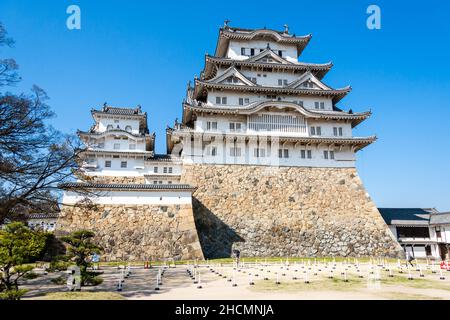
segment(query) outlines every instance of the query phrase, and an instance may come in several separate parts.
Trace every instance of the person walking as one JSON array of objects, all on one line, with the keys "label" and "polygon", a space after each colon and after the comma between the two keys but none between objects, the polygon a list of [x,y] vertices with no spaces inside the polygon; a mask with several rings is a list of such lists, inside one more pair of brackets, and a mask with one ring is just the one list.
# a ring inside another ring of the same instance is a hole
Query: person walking
[{"label": "person walking", "polygon": [[406,256],[407,264],[409,263],[413,268],[415,266],[413,265],[412,261],[415,260],[414,256],[412,255],[408,252],[406,252]]}]

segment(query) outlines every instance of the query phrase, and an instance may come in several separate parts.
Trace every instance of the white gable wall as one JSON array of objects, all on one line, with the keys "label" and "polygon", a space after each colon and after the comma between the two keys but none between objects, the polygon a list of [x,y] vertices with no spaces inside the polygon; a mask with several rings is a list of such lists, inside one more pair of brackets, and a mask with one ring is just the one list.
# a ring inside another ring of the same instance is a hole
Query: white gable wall
[{"label": "white gable wall", "polygon": [[268,42],[270,47],[276,54],[278,50],[283,50],[283,56],[286,60],[294,62],[298,60],[297,54],[297,50],[296,45],[290,45],[280,44],[273,41],[251,40],[253,41],[242,41],[230,40],[228,50],[226,56],[228,58],[239,60],[244,60],[250,58],[247,56],[241,56],[241,48],[255,48],[255,55],[260,54],[260,49],[265,50],[267,47]]}]

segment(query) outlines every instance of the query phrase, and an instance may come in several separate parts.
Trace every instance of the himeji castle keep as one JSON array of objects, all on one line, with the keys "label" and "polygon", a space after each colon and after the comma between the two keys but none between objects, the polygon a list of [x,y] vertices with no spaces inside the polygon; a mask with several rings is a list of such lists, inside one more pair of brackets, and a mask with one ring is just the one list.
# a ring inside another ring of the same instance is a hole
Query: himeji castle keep
[{"label": "himeji castle keep", "polygon": [[[323,82],[333,63],[309,63],[301,61],[301,55],[311,39],[311,35],[297,36],[291,33],[286,25],[283,31],[264,29],[253,30],[230,27],[227,23],[220,29],[214,55],[206,55],[203,71],[189,83],[182,104],[180,119],[166,130],[167,155],[154,154],[155,134],[150,133],[147,122],[147,114],[141,107],[131,108],[105,106],[92,110],[93,127],[78,134],[87,147],[83,154],[83,173],[76,182],[60,185],[64,192],[63,203],[57,229],[59,233],[82,229],[92,230],[103,247],[105,260],[185,259],[229,257],[235,248],[244,256],[401,256],[404,252],[390,231],[364,187],[356,170],[356,153],[376,140],[375,136],[359,137],[353,136],[353,129],[371,116],[371,111],[354,112],[339,103],[351,91],[351,87],[333,88]],[[77,188],[91,190],[93,195],[89,198],[76,192]],[[89,207],[78,205],[87,201],[93,204]]]}]

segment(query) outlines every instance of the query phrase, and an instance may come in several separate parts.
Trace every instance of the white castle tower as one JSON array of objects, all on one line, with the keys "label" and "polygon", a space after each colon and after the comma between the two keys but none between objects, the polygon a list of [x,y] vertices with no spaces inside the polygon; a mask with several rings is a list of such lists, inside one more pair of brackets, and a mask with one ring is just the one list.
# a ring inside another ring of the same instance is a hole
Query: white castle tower
[{"label": "white castle tower", "polygon": [[[141,260],[151,258],[195,259],[229,257],[234,249],[239,249],[244,256],[401,256],[403,251],[390,231],[366,191],[355,168],[355,153],[375,141],[376,137],[355,137],[352,132],[355,127],[370,116],[371,112],[353,113],[337,106],[350,90],[350,86],[335,90],[323,82],[323,78],[332,67],[332,63],[318,64],[300,62],[298,58],[310,40],[310,35],[299,37],[289,33],[287,26],[283,32],[265,29],[250,30],[230,27],[226,24],[220,31],[214,56],[206,55],[204,68],[192,87],[189,83],[183,105],[182,121],[166,131],[168,155],[155,155],[154,150],[155,136],[148,131],[146,114],[139,108],[117,108],[106,105],[100,110],[92,110],[95,125],[87,132],[78,132],[87,147],[83,155],[83,171],[90,179],[62,185],[65,190],[58,228],[63,232],[84,229],[93,230],[105,251],[105,260]],[[89,189],[101,194],[91,199],[96,208],[87,209],[78,205],[83,200],[75,188]]]},{"label": "white castle tower", "polygon": [[[370,116],[370,112],[355,113],[341,110],[336,104],[350,91],[350,87],[333,89],[321,80],[332,67],[331,63],[319,64],[299,62],[298,58],[310,40],[310,35],[300,37],[290,34],[287,27],[283,32],[264,29],[254,30],[226,27],[220,29],[215,56],[206,55],[204,68],[192,87],[188,84],[187,95],[183,103],[183,112],[182,123],[168,132],[168,153],[179,153],[185,161],[196,163],[237,164],[321,167],[355,167],[355,152],[375,141],[375,137],[354,137],[351,130]],[[183,142],[183,147],[176,148],[177,144]]]},{"label": "white castle tower", "polygon": [[95,122],[88,132],[78,131],[79,136],[86,146],[81,155],[83,161],[82,165],[83,179],[72,183],[67,183],[60,186],[64,191],[63,204],[58,222],[57,234],[83,229],[95,231],[97,240],[104,249],[102,260],[117,260],[178,259],[204,258],[202,252],[194,222],[192,207],[192,193],[195,189],[189,185],[180,183],[180,179],[182,164],[180,159],[165,155],[155,155],[154,150],[155,134],[149,134],[147,123],[147,114],[140,108],[123,108],[113,107],[106,105],[100,110],[93,109],[91,113]]},{"label": "white castle tower", "polygon": [[149,134],[147,123],[147,113],[141,111],[141,107],[133,108],[123,108],[113,107],[106,105],[100,110],[93,109],[91,112],[95,123],[88,132],[78,130],[78,134],[88,149],[82,154],[85,161],[83,167],[86,174],[92,177],[97,181],[103,181],[119,183],[164,184],[179,184],[181,171],[181,160],[165,155],[155,155],[154,150],[155,134]]}]

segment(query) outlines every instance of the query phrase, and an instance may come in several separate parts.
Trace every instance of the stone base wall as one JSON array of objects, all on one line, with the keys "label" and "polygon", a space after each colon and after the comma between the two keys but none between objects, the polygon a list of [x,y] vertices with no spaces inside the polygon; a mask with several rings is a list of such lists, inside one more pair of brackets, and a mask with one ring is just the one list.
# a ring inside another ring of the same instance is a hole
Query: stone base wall
[{"label": "stone base wall", "polygon": [[193,214],[192,205],[171,205],[167,206],[153,205],[98,205],[93,208],[83,208],[71,206],[63,206],[57,225],[57,235],[62,235],[68,232],[84,229],[94,231],[96,235],[95,239],[103,248],[102,260],[111,261],[143,261],[147,259],[163,259],[167,258],[184,259],[203,259],[203,255],[195,226]]},{"label": "stone base wall", "polygon": [[229,257],[233,248],[238,248],[244,256],[381,256],[399,257],[403,255],[403,251],[391,233],[365,189],[355,168],[326,168],[280,167],[230,165],[184,164],[182,182],[198,187],[194,195],[193,203],[195,219],[204,255],[208,258]]}]

